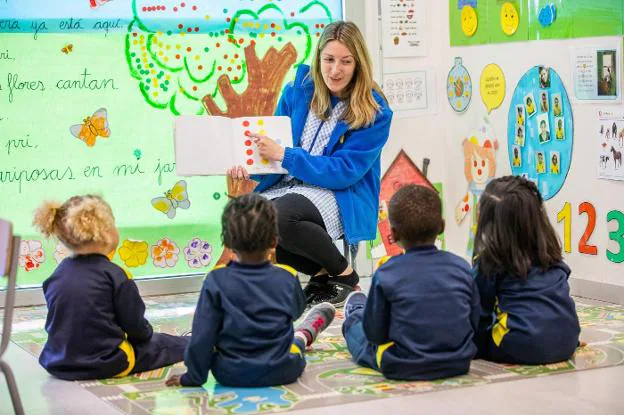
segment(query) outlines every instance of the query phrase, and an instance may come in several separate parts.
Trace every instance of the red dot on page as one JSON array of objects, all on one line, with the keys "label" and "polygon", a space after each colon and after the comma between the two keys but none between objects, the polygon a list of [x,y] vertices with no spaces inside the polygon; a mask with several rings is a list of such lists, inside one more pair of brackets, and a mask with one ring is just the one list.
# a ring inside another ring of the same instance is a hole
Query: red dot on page
[{"label": "red dot on page", "polygon": [[254,162],[253,159],[248,159],[247,162],[248,165],[253,165]]},{"label": "red dot on page", "polygon": [[252,141],[250,140],[246,140],[245,143],[246,146],[250,146],[252,145]]},{"label": "red dot on page", "polygon": [[249,149],[246,151],[247,155],[253,155],[253,150],[251,149]]},{"label": "red dot on page", "polygon": [[245,127],[248,127],[250,125],[249,121],[243,121],[243,124],[241,124]]},{"label": "red dot on page", "polygon": [[464,211],[467,212],[469,211],[469,205],[466,204],[464,207]]},{"label": "red dot on page", "polygon": [[248,130],[244,132],[244,135],[248,137],[251,135],[251,132]]}]

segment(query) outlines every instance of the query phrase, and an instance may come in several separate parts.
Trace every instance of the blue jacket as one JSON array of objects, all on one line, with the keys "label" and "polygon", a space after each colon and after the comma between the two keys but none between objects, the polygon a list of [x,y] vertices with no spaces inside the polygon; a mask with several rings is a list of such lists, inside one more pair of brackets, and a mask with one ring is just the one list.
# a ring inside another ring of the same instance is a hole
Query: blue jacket
[{"label": "blue jacket", "polygon": [[473,339],[480,312],[478,291],[474,282],[469,265],[465,260],[449,252],[439,250],[434,246],[424,246],[408,250],[405,254],[393,257],[379,267],[374,275],[363,317],[363,329],[369,342],[378,346],[376,350],[376,363],[386,378],[409,380],[429,380],[454,376],[467,373],[476,351]]},{"label": "blue jacket", "polygon": [[574,302],[569,293],[568,277],[571,269],[561,261],[546,271],[536,268],[531,269],[526,281],[506,275],[488,278],[478,273],[478,265],[475,269],[476,281],[480,292],[482,312],[478,331],[475,340],[479,350],[478,357],[499,362],[525,364],[546,364],[567,360],[573,355],[578,343],[580,328]]},{"label": "blue jacket", "polygon": [[[338,207],[343,221],[345,237],[349,243],[375,239],[379,203],[380,181],[380,158],[382,149],[388,139],[392,113],[386,102],[377,92],[373,91],[373,95],[380,108],[374,124],[352,131],[344,121],[338,121],[322,156],[312,156],[300,147],[301,138],[310,107],[314,89],[308,66],[300,64],[294,81],[286,86],[278,104],[275,115],[290,116],[293,135],[293,148],[286,148],[282,165],[294,177],[306,183],[334,191]],[[261,192],[278,182],[284,175],[265,175],[252,177],[260,182],[254,191]]]},{"label": "blue jacket", "polygon": [[303,372],[306,363],[301,351],[293,350],[294,332],[293,323],[304,312],[306,300],[294,269],[284,266],[275,266],[267,262],[259,265],[247,265],[232,261],[225,267],[219,267],[209,273],[203,284],[192,324],[192,337],[185,354],[186,373],[180,378],[183,386],[200,386],[205,384],[210,370],[220,384],[237,387],[262,387],[293,383]]},{"label": "blue jacket", "polygon": [[131,343],[140,343],[150,340],[153,334],[152,325],[144,318],[145,306],[140,296],[136,285],[127,275],[124,270],[109,260],[106,256],[98,254],[88,254],[64,259],[49,278],[43,282],[43,289],[47,304],[48,312],[45,328],[49,335],[39,359],[40,364],[51,374],[64,380],[77,380],[110,378],[128,369],[129,365],[134,366],[134,356],[129,356],[120,346],[126,338]]}]

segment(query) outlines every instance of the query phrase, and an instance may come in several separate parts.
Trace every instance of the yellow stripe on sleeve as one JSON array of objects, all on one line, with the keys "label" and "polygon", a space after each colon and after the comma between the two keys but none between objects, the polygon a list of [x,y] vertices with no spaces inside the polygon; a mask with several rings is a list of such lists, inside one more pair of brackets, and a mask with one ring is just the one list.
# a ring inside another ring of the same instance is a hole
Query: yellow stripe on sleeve
[{"label": "yellow stripe on sleeve", "polygon": [[124,339],[118,347],[125,353],[127,357],[128,365],[127,369],[114,376],[116,378],[125,377],[133,370],[136,363],[134,350],[132,346],[128,340]]},{"label": "yellow stripe on sleeve", "polygon": [[287,265],[281,264],[277,264],[277,263],[273,265],[287,271],[296,277],[297,275],[297,271],[293,268]]},{"label": "yellow stripe on sleeve", "polygon": [[393,341],[378,346],[376,356],[376,361],[378,368],[381,368],[381,365],[383,354],[387,349],[394,345]]}]

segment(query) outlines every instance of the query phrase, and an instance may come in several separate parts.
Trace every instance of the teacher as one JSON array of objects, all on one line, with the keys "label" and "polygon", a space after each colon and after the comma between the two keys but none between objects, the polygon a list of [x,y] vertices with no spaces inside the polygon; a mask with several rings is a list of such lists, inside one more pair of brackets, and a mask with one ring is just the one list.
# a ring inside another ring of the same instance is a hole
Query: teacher
[{"label": "teacher", "polygon": [[304,65],[298,67],[294,81],[285,86],[274,115],[290,116],[293,133],[293,147],[282,147],[269,137],[252,134],[260,156],[271,161],[280,161],[289,174],[280,174],[250,176],[243,166],[235,166],[227,171],[234,180],[255,180],[259,182],[254,191],[274,201],[278,214],[279,241],[276,251],[276,260],[312,277],[304,291],[309,305],[327,301],[340,307],[359,282],[358,275],[334,244],[335,239],[345,238],[349,244],[375,239],[380,189],[380,157],[382,149],[388,138],[392,115],[382,91],[372,78],[372,63],[361,32],[354,23],[339,21],[327,25],[319,40],[311,67]]}]

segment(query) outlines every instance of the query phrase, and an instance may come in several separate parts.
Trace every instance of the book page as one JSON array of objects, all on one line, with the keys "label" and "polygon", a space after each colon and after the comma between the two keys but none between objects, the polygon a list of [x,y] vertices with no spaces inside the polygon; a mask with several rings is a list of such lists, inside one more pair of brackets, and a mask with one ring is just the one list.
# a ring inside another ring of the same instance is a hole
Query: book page
[{"label": "book page", "polygon": [[176,173],[180,176],[215,175],[225,175],[227,169],[236,163],[232,154],[231,137],[231,123],[236,121],[225,117],[211,116],[182,115],[175,118],[174,130]]},{"label": "book page", "polygon": [[280,162],[270,162],[259,157],[256,146],[248,135],[254,133],[266,136],[272,139],[283,147],[292,147],[292,135],[290,118],[285,116],[263,116],[259,117],[241,117],[233,120],[232,131],[232,145],[234,154],[235,164],[239,164],[245,167],[250,174],[259,174],[288,173],[282,167]]}]

